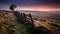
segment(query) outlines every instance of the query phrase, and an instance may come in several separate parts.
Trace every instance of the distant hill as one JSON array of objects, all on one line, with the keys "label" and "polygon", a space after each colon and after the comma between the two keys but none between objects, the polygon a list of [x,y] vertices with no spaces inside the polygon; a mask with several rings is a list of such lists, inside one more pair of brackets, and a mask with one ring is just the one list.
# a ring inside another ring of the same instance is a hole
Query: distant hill
[{"label": "distant hill", "polygon": [[27,14],[31,13],[33,15],[40,16],[46,18],[50,18],[51,19],[60,21],[60,11],[53,11],[49,12],[43,11],[17,11],[19,12],[23,12]]},{"label": "distant hill", "polygon": [[[55,20],[60,21],[60,11],[54,11],[48,12],[36,11],[21,11],[23,10],[17,12],[21,12],[19,13],[23,12],[27,14],[31,13],[33,15],[40,16],[45,18],[49,18]],[[6,12],[5,11],[9,12],[7,11],[9,10],[0,10],[0,12],[2,11]]]}]

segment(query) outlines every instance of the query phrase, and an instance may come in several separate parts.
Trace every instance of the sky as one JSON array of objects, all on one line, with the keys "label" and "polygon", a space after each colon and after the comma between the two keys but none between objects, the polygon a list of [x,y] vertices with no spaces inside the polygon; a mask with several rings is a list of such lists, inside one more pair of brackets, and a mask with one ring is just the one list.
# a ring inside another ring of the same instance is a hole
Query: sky
[{"label": "sky", "polygon": [[15,10],[24,10],[37,11],[60,11],[60,0],[0,0],[0,10],[8,10],[10,5],[14,4],[18,6],[17,7]]}]

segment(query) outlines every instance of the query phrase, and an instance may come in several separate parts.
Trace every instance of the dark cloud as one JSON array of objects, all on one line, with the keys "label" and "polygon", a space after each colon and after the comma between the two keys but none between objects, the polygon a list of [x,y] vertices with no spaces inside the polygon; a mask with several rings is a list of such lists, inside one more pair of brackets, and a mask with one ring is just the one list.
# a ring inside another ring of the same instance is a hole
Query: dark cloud
[{"label": "dark cloud", "polygon": [[3,7],[9,6],[13,4],[15,4],[19,6],[37,6],[35,5],[39,6],[41,5],[46,6],[44,5],[48,6],[51,6],[57,8],[59,8],[60,10],[60,0],[0,0],[0,9]]},{"label": "dark cloud", "polygon": [[35,4],[39,5],[44,4],[49,4],[60,5],[60,0],[0,0],[0,4],[14,4],[25,5],[37,5]]}]

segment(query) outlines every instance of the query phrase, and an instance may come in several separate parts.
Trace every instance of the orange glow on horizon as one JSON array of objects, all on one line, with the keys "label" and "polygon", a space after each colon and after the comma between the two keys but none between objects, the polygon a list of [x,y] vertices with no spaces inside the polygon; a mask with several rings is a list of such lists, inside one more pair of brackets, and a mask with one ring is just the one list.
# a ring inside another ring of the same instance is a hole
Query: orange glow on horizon
[{"label": "orange glow on horizon", "polygon": [[17,7],[16,10],[22,10],[33,11],[60,11],[60,9],[58,8],[51,7],[47,6],[41,6],[35,7],[36,6],[32,7]]}]

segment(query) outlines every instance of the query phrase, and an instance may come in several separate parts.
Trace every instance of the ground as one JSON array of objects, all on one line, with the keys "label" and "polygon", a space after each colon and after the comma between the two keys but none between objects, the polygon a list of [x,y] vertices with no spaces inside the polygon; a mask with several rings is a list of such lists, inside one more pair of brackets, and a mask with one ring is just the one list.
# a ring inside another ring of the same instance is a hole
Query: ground
[{"label": "ground", "polygon": [[[0,11],[0,34],[29,34],[29,32],[27,32],[27,28],[29,27],[26,28],[25,24],[22,23],[18,21],[16,15],[15,16],[14,12],[10,11]],[[54,34],[60,34],[60,21],[52,20],[47,18],[43,18],[39,16],[36,16],[32,15],[32,18],[34,22],[33,21],[34,25],[34,29],[32,30],[36,29],[35,30],[37,29],[37,32],[39,27],[43,26],[44,28],[42,29],[48,32],[49,31],[53,32],[51,33]],[[31,21],[29,15],[26,15],[27,22],[30,23]],[[21,18],[21,15],[20,16]],[[30,26],[30,25],[29,24],[29,26]],[[40,29],[41,29],[42,28],[40,28]],[[45,28],[47,29],[44,29]]]}]

